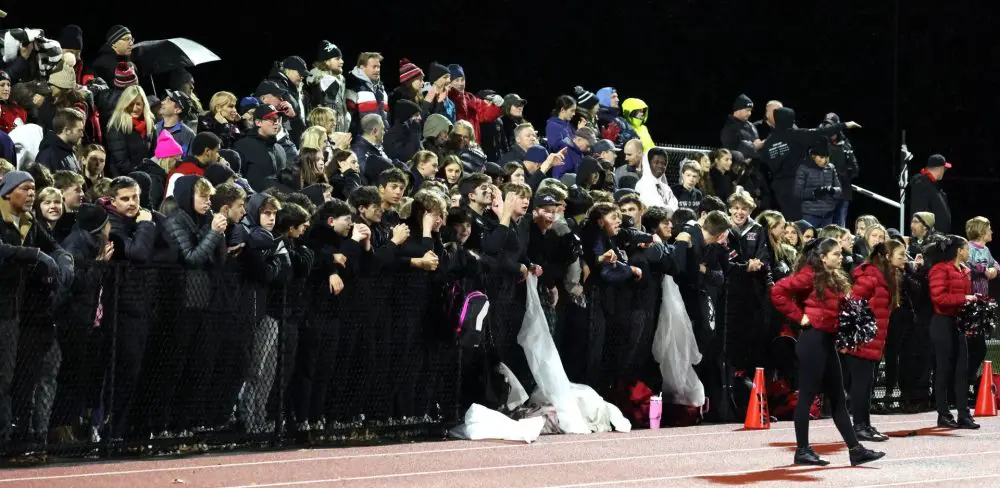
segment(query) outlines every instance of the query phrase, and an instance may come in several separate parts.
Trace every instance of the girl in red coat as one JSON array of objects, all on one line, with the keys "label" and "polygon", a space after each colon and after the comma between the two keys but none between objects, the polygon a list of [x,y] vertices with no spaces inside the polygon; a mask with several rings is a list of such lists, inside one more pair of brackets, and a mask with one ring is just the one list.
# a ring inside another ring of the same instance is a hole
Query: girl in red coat
[{"label": "girl in red coat", "polygon": [[[937,422],[940,427],[971,429],[978,429],[979,425],[974,422],[968,407],[968,346],[966,336],[957,328],[956,317],[965,304],[976,299],[971,293],[971,283],[969,271],[964,264],[969,258],[968,242],[962,237],[950,235],[931,245],[925,254],[931,254],[934,264],[929,273],[929,285],[933,314],[929,327],[935,354],[936,368],[934,376],[934,393],[936,406],[939,416]],[[948,407],[950,393],[954,394],[958,418],[957,423]]]},{"label": "girl in red coat", "polygon": [[846,385],[849,389],[850,406],[855,432],[859,440],[882,442],[889,439],[871,425],[870,417],[871,394],[876,368],[883,355],[888,331],[890,314],[899,306],[899,288],[900,274],[906,263],[905,245],[895,240],[876,244],[872,249],[867,260],[853,271],[854,284],[852,290],[853,297],[866,300],[876,319],[877,331],[873,340],[855,349],[842,351],[841,358]]},{"label": "girl in red coat", "polygon": [[781,280],[772,287],[771,297],[775,308],[796,323],[800,324],[803,329],[796,346],[799,365],[798,379],[799,395],[794,416],[797,447],[794,458],[794,463],[823,466],[829,464],[815,453],[809,443],[808,432],[810,407],[818,393],[823,392],[831,405],[834,422],[850,450],[850,462],[855,466],[879,459],[885,454],[867,449],[859,443],[848,414],[841,370],[835,344],[835,338],[839,325],[838,318],[840,302],[851,289],[850,279],[842,269],[842,252],[840,244],[832,239],[825,238],[812,241],[806,247],[797,272]]}]

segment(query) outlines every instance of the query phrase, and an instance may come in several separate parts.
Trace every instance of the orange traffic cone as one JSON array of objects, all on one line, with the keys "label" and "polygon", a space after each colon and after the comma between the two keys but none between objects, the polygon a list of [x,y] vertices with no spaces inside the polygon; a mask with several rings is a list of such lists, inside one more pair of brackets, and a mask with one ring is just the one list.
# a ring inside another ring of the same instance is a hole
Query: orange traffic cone
[{"label": "orange traffic cone", "polygon": [[996,393],[994,390],[991,361],[988,360],[983,363],[983,371],[974,415],[978,417],[983,416],[998,416],[997,410]]},{"label": "orange traffic cone", "polygon": [[764,378],[764,369],[758,367],[756,370],[750,395],[744,428],[748,430],[766,430],[770,428],[770,419],[767,401],[766,385]]}]

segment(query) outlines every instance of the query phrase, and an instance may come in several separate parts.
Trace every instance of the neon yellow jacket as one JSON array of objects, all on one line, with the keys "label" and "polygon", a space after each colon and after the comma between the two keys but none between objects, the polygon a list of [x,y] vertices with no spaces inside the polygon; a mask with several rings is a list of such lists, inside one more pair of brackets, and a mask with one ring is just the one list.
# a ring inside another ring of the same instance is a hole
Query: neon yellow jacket
[{"label": "neon yellow jacket", "polygon": [[[643,100],[635,98],[628,98],[622,104],[622,114],[634,129],[642,142],[644,151],[647,151],[656,146],[652,139],[645,124],[649,114],[649,109],[647,105]],[[634,112],[641,110],[645,112],[641,118],[633,116]]]}]

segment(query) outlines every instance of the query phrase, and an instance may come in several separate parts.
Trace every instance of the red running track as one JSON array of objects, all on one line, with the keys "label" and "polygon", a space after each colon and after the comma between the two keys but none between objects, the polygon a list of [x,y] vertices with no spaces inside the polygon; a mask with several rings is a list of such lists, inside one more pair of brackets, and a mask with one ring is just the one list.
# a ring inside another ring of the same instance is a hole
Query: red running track
[{"label": "red running track", "polygon": [[743,431],[734,425],[717,425],[583,436],[546,436],[531,445],[489,441],[449,441],[357,448],[344,448],[220,455],[154,460],[53,466],[0,472],[0,488],[69,487],[77,488],[232,487],[489,487],[692,486],[750,485],[755,486],[849,486],[853,488],[909,486],[1000,486],[1000,473],[993,462],[1000,454],[1000,422],[995,418],[980,419],[981,431],[953,431],[935,428],[935,413],[904,416],[873,416],[873,423],[893,439],[885,443],[872,445],[889,453],[885,459],[863,467],[850,468],[847,452],[830,420],[816,421],[811,424],[811,438],[816,450],[834,464],[823,468],[793,466],[794,435],[791,422],[775,423],[769,431]]}]

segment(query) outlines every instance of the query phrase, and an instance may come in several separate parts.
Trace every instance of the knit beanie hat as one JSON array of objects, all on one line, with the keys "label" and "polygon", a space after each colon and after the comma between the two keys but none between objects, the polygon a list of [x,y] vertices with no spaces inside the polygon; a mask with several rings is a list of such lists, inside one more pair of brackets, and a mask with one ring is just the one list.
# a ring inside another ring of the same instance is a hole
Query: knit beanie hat
[{"label": "knit beanie hat", "polygon": [[76,84],[76,73],[74,68],[76,63],[76,57],[71,53],[63,53],[62,60],[62,69],[51,74],[48,80],[49,85],[65,90],[71,90],[75,88]]},{"label": "knit beanie hat", "polygon": [[113,44],[125,36],[131,34],[130,30],[126,27],[121,25],[113,25],[108,31],[106,35],[106,41],[109,46]]},{"label": "knit beanie hat", "polygon": [[586,110],[590,110],[598,104],[598,100],[594,94],[580,86],[576,86],[574,89],[574,94],[578,107]]},{"label": "knit beanie hat", "polygon": [[428,70],[428,76],[425,78],[432,84],[442,77],[446,75],[450,75],[449,69],[446,67],[436,62],[432,62]]},{"label": "knit beanie hat", "polygon": [[748,96],[744,94],[740,94],[734,102],[732,110],[734,112],[738,110],[748,109],[752,109],[754,105],[752,100]]},{"label": "knit beanie hat", "polygon": [[64,27],[60,32],[56,39],[56,40],[64,50],[67,49],[82,50],[83,46],[83,35],[82,30],[79,26],[71,24]]},{"label": "knit beanie hat", "polygon": [[333,58],[343,57],[342,53],[338,46],[326,40],[322,40],[317,51],[316,60],[318,62],[323,62]]},{"label": "knit beanie hat", "polygon": [[400,84],[405,83],[418,76],[424,76],[424,72],[418,67],[405,58],[400,59]]},{"label": "knit beanie hat", "polygon": [[14,191],[19,186],[24,183],[29,181],[33,182],[34,180],[32,176],[28,173],[23,171],[11,171],[0,177],[0,197],[6,196]]},{"label": "knit beanie hat", "polygon": [[180,157],[183,153],[183,149],[181,147],[167,130],[162,130],[158,135],[154,152],[154,156],[158,159],[173,157]]},{"label": "knit beanie hat", "polygon": [[461,65],[456,64],[452,64],[448,66],[449,72],[453,80],[459,78],[464,78],[465,74],[464,70]]},{"label": "knit beanie hat", "polygon": [[116,88],[124,89],[130,86],[138,84],[138,77],[134,67],[130,64],[132,63],[122,62],[118,64],[118,65],[115,71],[115,75],[114,84]]},{"label": "knit beanie hat", "polygon": [[94,234],[100,233],[104,228],[109,219],[107,211],[99,205],[88,203],[83,203],[77,211],[76,222],[80,229],[87,233]]}]

